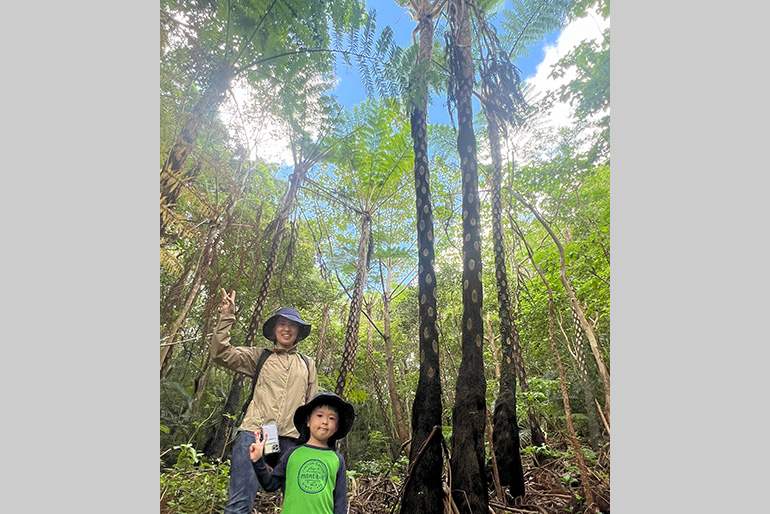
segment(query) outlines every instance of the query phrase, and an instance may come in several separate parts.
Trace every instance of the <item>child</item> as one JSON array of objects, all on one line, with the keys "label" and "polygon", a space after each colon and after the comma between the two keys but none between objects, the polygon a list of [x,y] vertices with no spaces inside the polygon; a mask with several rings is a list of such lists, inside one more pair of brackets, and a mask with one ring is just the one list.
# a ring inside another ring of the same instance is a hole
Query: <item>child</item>
[{"label": "child", "polygon": [[282,514],[345,514],[347,510],[347,493],[346,466],[343,457],[334,450],[337,440],[345,437],[351,429],[355,415],[353,406],[332,392],[320,392],[313,396],[310,401],[296,410],[294,416],[294,424],[300,434],[300,446],[294,447],[283,454],[271,474],[263,459],[265,440],[260,432],[255,433],[255,442],[250,445],[250,457],[260,483],[266,491],[274,491],[280,488],[285,490]]}]

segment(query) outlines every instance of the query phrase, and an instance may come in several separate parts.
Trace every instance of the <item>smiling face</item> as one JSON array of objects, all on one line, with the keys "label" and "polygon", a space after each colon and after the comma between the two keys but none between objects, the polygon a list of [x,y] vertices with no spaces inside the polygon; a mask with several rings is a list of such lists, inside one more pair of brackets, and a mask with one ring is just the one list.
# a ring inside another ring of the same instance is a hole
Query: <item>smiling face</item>
[{"label": "smiling face", "polygon": [[339,417],[335,410],[327,406],[319,406],[313,410],[307,422],[310,433],[310,437],[308,443],[315,446],[327,446],[327,441],[337,430]]},{"label": "smiling face", "polygon": [[274,333],[274,338],[276,345],[286,349],[291,348],[294,344],[299,333],[299,324],[283,317],[278,317],[275,324]]}]

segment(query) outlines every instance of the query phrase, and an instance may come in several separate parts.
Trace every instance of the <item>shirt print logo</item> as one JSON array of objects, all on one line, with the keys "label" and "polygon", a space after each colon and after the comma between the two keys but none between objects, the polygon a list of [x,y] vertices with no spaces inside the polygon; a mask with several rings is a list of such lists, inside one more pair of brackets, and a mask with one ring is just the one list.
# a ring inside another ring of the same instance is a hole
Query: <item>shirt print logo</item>
[{"label": "shirt print logo", "polygon": [[327,467],[322,461],[315,459],[310,459],[301,465],[298,475],[298,485],[303,492],[314,494],[323,490],[327,482],[329,473]]}]

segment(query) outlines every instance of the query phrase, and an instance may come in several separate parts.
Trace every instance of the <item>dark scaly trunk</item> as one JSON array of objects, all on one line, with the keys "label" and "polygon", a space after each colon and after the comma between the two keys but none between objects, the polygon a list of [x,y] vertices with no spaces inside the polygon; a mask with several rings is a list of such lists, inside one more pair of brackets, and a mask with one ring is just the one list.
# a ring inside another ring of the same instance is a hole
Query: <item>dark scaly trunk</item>
[{"label": "dark scaly trunk", "polygon": [[266,262],[265,272],[255,306],[250,321],[244,345],[253,346],[261,321],[261,317],[268,294],[281,246],[286,230],[286,224],[292,211],[296,196],[308,168],[306,164],[302,163],[295,166],[294,172],[290,177],[289,188],[277,213],[270,253]]},{"label": "dark scaly trunk", "polygon": [[492,230],[499,317],[500,323],[502,362],[500,372],[500,387],[494,410],[492,440],[501,486],[508,486],[512,497],[524,496],[524,478],[521,460],[519,430],[516,414],[516,376],[515,367],[520,365],[514,357],[513,346],[513,334],[516,329],[512,315],[505,255],[505,246],[502,219],[501,199],[502,165],[500,146],[500,129],[494,109],[486,109],[493,168],[492,187]]},{"label": "dark scaly trunk", "polygon": [[[418,383],[412,408],[412,436],[409,455],[411,474],[404,490],[401,509],[402,514],[441,514],[444,510],[444,495],[442,486],[443,456],[441,433],[430,438],[434,428],[442,426],[442,409],[438,330],[436,326],[437,314],[437,287],[434,268],[435,252],[429,165],[427,143],[427,88],[425,70],[423,74],[415,78],[415,94],[411,108],[410,118],[414,155],[414,173],[416,200],[416,216],[418,248],[418,290],[420,369]],[[433,18],[438,14],[431,11],[430,1],[425,0],[419,3],[417,16],[420,39],[417,66],[429,66],[432,51],[434,29]]]},{"label": "dark scaly trunk", "polygon": [[348,375],[352,373],[354,368],[358,342],[358,331],[360,324],[360,319],[366,275],[368,270],[369,258],[371,254],[371,215],[365,211],[362,215],[361,233],[358,248],[358,259],[352,297],[346,327],[346,334],[340,370],[335,388],[335,393],[344,398]]},{"label": "dark scaly trunk", "polygon": [[168,217],[164,214],[164,210],[173,207],[177,201],[184,183],[194,179],[193,171],[184,169],[187,160],[197,140],[205,121],[211,117],[225,98],[231,82],[235,75],[234,65],[226,58],[214,69],[208,82],[209,86],[203,94],[187,118],[177,139],[172,147],[160,173],[160,237],[164,236],[169,223]]},{"label": "dark scaly trunk", "polygon": [[488,490],[485,470],[486,380],[484,374],[482,300],[483,296],[480,227],[480,213],[478,193],[478,171],[475,135],[473,125],[472,93],[474,74],[471,50],[470,6],[463,0],[453,0],[449,2],[450,38],[450,71],[454,85],[458,127],[457,145],[462,175],[463,272],[462,276],[463,302],[462,327],[462,359],[458,373],[453,414],[452,454],[450,463],[452,475],[452,496],[461,514],[482,513],[488,511]]}]

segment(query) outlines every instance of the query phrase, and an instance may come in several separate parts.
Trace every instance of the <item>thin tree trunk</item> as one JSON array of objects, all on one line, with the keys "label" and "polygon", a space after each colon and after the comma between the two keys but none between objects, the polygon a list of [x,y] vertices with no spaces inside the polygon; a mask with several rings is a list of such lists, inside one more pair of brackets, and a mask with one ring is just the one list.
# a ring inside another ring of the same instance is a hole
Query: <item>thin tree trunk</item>
[{"label": "thin tree trunk", "polygon": [[[526,370],[523,364],[523,352],[519,334],[515,324],[513,326],[513,344],[512,349],[515,361],[522,364],[515,366],[518,382],[522,391],[526,393],[530,391]],[[545,435],[540,426],[539,418],[532,405],[529,405],[527,411],[531,437],[531,444],[536,447],[540,447],[546,443]],[[517,270],[516,275],[517,277],[516,286],[514,290],[514,303],[516,307],[514,312],[518,311],[519,301],[518,293],[519,289],[518,284],[518,265],[515,259],[511,259]],[[523,240],[523,236],[515,223],[509,213],[508,217],[514,232]]]},{"label": "thin tree trunk", "polygon": [[[392,347],[390,309],[392,292],[391,288],[392,272],[390,264],[387,268],[387,276],[383,291],[383,336],[385,347],[385,352],[387,371],[387,383],[395,426],[399,441],[399,447],[408,441],[409,436],[404,419],[403,406],[398,393],[395,379],[394,362],[392,351]],[[407,454],[409,454],[409,448],[407,448]]]},{"label": "thin tree trunk", "polygon": [[391,452],[393,459],[397,458],[400,445],[396,440],[397,434],[385,403],[385,396],[381,386],[380,378],[377,369],[374,355],[373,340],[373,321],[372,316],[373,306],[372,302],[366,302],[366,307],[369,323],[367,329],[367,353],[369,358],[372,381],[376,396],[383,420],[384,428],[385,433],[391,441]]},{"label": "thin tree trunk", "polygon": [[455,93],[458,125],[457,145],[462,175],[463,272],[462,359],[458,375],[453,413],[452,453],[450,461],[452,476],[452,496],[461,514],[482,513],[488,511],[488,491],[485,467],[486,383],[484,374],[482,301],[483,297],[477,157],[476,152],[476,140],[473,125],[472,93],[474,74],[471,49],[470,6],[466,0],[452,0],[448,3],[450,27],[450,71]]},{"label": "thin tree trunk", "polygon": [[172,325],[174,309],[176,309],[182,301],[182,297],[185,289],[185,285],[193,269],[200,260],[199,255],[198,258],[189,258],[185,264],[184,269],[161,303],[160,314],[160,326],[167,326]]},{"label": "thin tree trunk", "polygon": [[366,211],[362,215],[361,231],[358,249],[358,259],[352,297],[346,327],[345,343],[340,370],[335,388],[335,393],[344,398],[347,387],[348,375],[352,373],[354,369],[358,343],[358,334],[360,323],[360,313],[363,300],[364,287],[372,248],[371,215]]},{"label": "thin tree trunk", "polygon": [[560,279],[568,295],[572,308],[577,315],[581,326],[585,332],[589,340],[590,346],[596,360],[598,369],[604,388],[605,403],[604,408],[604,415],[609,423],[610,417],[610,376],[597,342],[593,329],[586,319],[582,307],[575,294],[574,289],[567,278],[564,251],[559,239],[555,234],[548,223],[542,217],[539,212],[519,195],[512,191],[513,196],[520,202],[531,211],[548,233],[556,245],[560,256]]},{"label": "thin tree trunk", "polygon": [[495,378],[499,381],[501,376],[500,361],[500,351],[495,342],[496,337],[493,331],[491,320],[491,315],[487,313],[486,324],[487,328],[485,334],[485,338],[488,342],[492,353],[495,370]]},{"label": "thin tree trunk", "polygon": [[323,362],[325,361],[326,357],[328,330],[330,319],[329,314],[330,306],[327,304],[322,307],[322,325],[319,334],[319,339],[316,351],[316,365],[319,370],[323,369]]},{"label": "thin tree trunk", "polygon": [[589,479],[589,472],[585,462],[572,420],[572,414],[569,399],[566,379],[563,366],[556,345],[554,331],[554,298],[553,293],[547,279],[535,260],[531,249],[527,244],[527,250],[530,260],[544,283],[549,297],[549,342],[559,371],[561,393],[564,406],[569,438],[575,454],[581,477],[581,484],[583,488],[585,501],[587,506],[586,512],[598,512],[595,502]]},{"label": "thin tree trunk", "polygon": [[[210,356],[208,351],[208,334],[212,333],[213,320],[215,319],[215,312],[219,304],[219,297],[215,295],[210,295],[206,303],[204,310],[200,350],[203,358],[203,362],[194,380],[193,395],[190,412],[194,414],[198,412],[200,401],[208,379],[209,371],[211,364]],[[222,280],[222,273],[221,271],[209,286],[209,291],[218,291]]]}]

